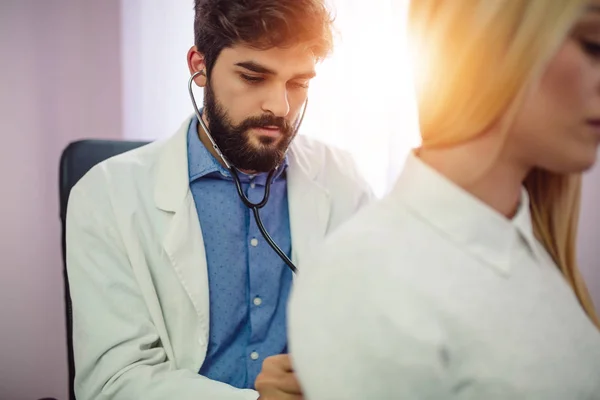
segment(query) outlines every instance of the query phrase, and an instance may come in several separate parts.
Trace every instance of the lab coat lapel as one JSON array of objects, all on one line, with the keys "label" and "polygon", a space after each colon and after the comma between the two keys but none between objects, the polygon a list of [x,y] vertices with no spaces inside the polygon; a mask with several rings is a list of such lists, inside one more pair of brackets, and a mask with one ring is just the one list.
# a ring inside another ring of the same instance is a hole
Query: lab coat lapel
[{"label": "lab coat lapel", "polygon": [[321,243],[326,234],[329,220],[331,199],[329,192],[316,181],[316,171],[311,162],[302,151],[300,147],[292,146],[289,153],[288,182],[288,195],[292,249],[292,259],[298,268],[298,273],[302,273],[302,261],[310,255],[313,248]]},{"label": "lab coat lapel", "polygon": [[165,212],[167,220],[163,243],[164,249],[184,289],[187,293],[198,315],[201,326],[201,331],[208,335],[209,319],[209,293],[207,264],[203,238],[193,197],[189,188],[187,146],[187,132],[190,121],[189,118],[174,136],[166,142],[157,166],[157,176],[155,188],[155,200],[157,207]]}]

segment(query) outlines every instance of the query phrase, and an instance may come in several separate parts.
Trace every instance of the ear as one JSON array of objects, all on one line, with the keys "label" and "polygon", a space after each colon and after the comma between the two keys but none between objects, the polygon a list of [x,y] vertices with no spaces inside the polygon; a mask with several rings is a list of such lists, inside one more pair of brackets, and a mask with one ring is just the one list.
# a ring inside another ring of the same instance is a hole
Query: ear
[{"label": "ear", "polygon": [[193,81],[200,87],[205,87],[207,82],[206,72],[206,68],[205,59],[203,54],[199,52],[196,46],[192,46],[188,52],[187,57],[187,61],[189,70],[191,75],[192,75],[203,70],[204,74],[197,76]]}]

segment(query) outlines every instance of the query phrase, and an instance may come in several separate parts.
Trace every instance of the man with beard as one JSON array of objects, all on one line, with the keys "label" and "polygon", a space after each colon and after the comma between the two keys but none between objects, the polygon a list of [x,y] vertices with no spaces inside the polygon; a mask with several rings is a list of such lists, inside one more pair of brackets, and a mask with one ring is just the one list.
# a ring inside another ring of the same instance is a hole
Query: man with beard
[{"label": "man with beard", "polygon": [[[103,162],[91,170],[72,190],[67,214],[67,262],[74,317],[75,389],[78,400],[95,399],[175,399],[302,399],[287,352],[286,307],[293,274],[260,233],[252,212],[240,201],[230,170],[217,152],[196,116],[188,118],[173,136]],[[331,18],[321,0],[195,0],[195,42],[186,59],[196,84],[205,88],[204,107],[199,113],[222,154],[237,169],[243,192],[253,202],[261,201],[270,171],[274,170],[268,203],[260,212],[266,229],[302,275],[303,261],[323,238],[350,217],[372,197],[367,185],[361,180],[348,156],[296,134],[316,64],[331,50]]]}]

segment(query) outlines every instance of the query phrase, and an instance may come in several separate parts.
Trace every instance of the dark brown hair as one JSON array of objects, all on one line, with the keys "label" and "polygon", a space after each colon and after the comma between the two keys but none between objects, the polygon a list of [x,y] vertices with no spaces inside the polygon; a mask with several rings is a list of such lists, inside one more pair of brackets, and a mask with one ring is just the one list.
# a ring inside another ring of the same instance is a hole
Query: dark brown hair
[{"label": "dark brown hair", "polygon": [[238,44],[264,50],[275,47],[288,47],[299,44],[306,44],[318,60],[325,58],[332,49],[332,25],[333,19],[322,0],[195,0],[195,19],[194,23],[195,47],[204,55],[208,73],[212,70],[217,58],[223,49]]}]

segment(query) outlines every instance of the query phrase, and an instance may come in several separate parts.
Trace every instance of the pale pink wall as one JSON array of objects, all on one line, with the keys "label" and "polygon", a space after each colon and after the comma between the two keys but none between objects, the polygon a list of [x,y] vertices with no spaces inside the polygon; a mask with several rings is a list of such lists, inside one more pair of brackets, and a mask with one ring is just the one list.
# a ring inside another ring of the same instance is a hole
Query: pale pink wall
[{"label": "pale pink wall", "polygon": [[32,400],[47,396],[55,397],[60,400],[67,398],[67,372],[57,184],[59,154],[69,141],[87,137],[117,138],[121,136],[120,7],[119,0],[86,1],[72,0],[0,0],[0,187],[3,193],[0,197],[0,400]]},{"label": "pale pink wall", "polygon": [[578,242],[579,248],[579,262],[597,307],[600,312],[600,163],[595,168],[584,176],[583,185],[582,207]]}]

